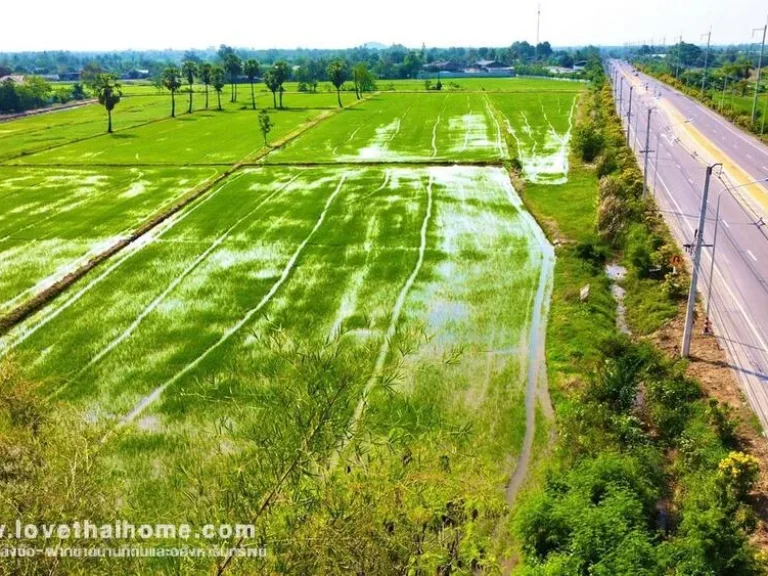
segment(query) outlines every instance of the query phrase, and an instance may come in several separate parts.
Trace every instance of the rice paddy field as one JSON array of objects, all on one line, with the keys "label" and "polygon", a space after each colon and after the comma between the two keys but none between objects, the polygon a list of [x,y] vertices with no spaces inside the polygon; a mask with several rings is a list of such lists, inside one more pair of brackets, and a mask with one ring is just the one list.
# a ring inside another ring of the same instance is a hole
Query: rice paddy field
[{"label": "rice paddy field", "polygon": [[[491,541],[514,496],[509,487],[526,468],[544,433],[543,345],[554,258],[554,252],[512,185],[506,163],[516,157],[523,166],[523,178],[536,185],[567,186],[570,125],[581,84],[551,80],[502,80],[491,94],[475,87],[450,93],[377,93],[337,111],[334,93],[285,94],[286,110],[270,111],[276,125],[265,148],[247,87],[240,87],[240,103],[186,115],[184,97],[177,100],[178,119],[168,118],[169,96],[129,96],[115,109],[115,135],[104,134],[105,116],[97,105],[0,123],[0,318],[63,280],[66,286],[0,334],[0,356],[13,359],[55,404],[74,408],[102,436],[98,451],[108,463],[111,491],[120,517],[152,522],[254,521],[272,559],[258,569],[285,572],[307,552],[302,543],[320,533],[349,537],[342,510],[358,510],[376,531],[392,522],[418,527],[450,503],[471,503],[478,558],[491,564]],[[70,283],[66,277],[121,240],[130,241]],[[201,567],[201,559],[171,565],[176,573]],[[407,531],[390,531],[408,549]],[[131,235],[153,217],[155,223],[134,239]],[[259,107],[271,102],[271,95],[258,92]],[[194,193],[194,199],[169,213],[169,209]],[[169,570],[169,565],[154,559],[152,569]]]}]

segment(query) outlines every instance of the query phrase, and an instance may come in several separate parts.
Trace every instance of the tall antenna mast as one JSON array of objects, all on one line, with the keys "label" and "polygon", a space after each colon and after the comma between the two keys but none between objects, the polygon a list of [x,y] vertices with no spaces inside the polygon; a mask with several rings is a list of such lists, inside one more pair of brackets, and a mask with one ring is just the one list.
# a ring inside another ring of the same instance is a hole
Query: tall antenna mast
[{"label": "tall antenna mast", "polygon": [[535,60],[538,61],[538,48],[540,41],[540,28],[541,6],[539,2],[537,10],[537,20],[536,37],[535,56]]},{"label": "tall antenna mast", "polygon": [[538,45],[540,41],[540,24],[541,10],[541,6],[539,2],[538,6],[537,15],[537,25],[536,44]]}]

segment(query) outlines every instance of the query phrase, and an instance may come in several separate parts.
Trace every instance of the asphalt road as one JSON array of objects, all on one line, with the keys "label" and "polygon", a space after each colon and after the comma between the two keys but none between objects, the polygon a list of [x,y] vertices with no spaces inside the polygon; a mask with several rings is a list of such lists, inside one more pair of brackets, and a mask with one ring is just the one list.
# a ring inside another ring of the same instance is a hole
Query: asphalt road
[{"label": "asphalt road", "polygon": [[[697,229],[707,164],[723,163],[723,169],[717,168],[711,181],[706,223],[702,232],[705,244],[712,245],[718,196],[721,203],[715,255],[710,316],[716,336],[727,352],[730,364],[737,374],[745,394],[762,423],[764,430],[768,430],[768,226],[761,224],[761,217],[768,223],[768,191],[763,184],[748,184],[768,177],[768,147],[694,100],[643,74],[635,75],[631,66],[624,62],[612,61],[607,65],[611,81],[617,71],[619,80],[615,91],[617,102],[621,91],[621,115],[626,129],[629,104],[629,85],[633,84],[630,142],[643,168],[649,108],[653,108],[650,124],[648,182],[667,223],[680,245],[692,242]],[[697,289],[706,303],[713,249],[707,246],[702,251],[702,268]],[[703,318],[698,318],[694,329],[703,330]]]}]

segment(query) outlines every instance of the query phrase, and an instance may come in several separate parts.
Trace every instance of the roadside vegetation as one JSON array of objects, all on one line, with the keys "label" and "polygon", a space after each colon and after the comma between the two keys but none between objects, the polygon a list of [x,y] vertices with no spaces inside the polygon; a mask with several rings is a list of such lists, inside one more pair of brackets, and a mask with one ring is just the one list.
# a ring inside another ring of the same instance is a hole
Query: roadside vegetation
[{"label": "roadside vegetation", "polygon": [[[761,574],[766,570],[749,538],[759,523],[754,492],[759,462],[742,450],[729,407],[703,396],[700,386],[686,375],[686,362],[666,357],[641,335],[656,329],[674,314],[686,280],[672,274],[667,262],[674,249],[652,204],[642,198],[642,182],[632,152],[626,147],[599,61],[594,61],[593,85],[582,102],[574,135],[574,170],[581,185],[568,189],[554,202],[551,190],[527,185],[524,200],[559,245],[548,337],[548,369],[556,407],[559,438],[549,460],[541,466],[515,513],[513,528],[519,542],[523,562],[518,568],[519,574],[608,574],[613,575],[662,574]],[[616,327],[615,305],[603,267],[608,261],[616,261],[629,269],[626,301],[632,337],[620,334]],[[580,288],[590,285],[587,300],[580,299]]]}]

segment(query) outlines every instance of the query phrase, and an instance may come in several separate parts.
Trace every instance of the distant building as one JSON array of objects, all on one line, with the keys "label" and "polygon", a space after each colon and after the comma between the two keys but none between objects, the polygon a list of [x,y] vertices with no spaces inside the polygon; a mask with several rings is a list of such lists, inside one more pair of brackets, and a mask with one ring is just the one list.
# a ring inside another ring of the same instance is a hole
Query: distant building
[{"label": "distant building", "polygon": [[508,66],[495,60],[479,60],[469,67],[463,69],[462,71],[465,75],[497,77],[506,77],[515,75],[515,68],[512,66]]},{"label": "distant building", "polygon": [[428,64],[424,66],[424,69],[430,72],[457,72],[461,69],[461,65],[457,62],[449,60],[445,61],[436,61]]},{"label": "distant building", "polygon": [[480,69],[484,69],[487,71],[494,69],[499,69],[504,68],[507,66],[502,63],[495,60],[480,60],[475,63],[475,67]]},{"label": "distant building", "polygon": [[573,68],[558,66],[547,66],[546,69],[548,72],[554,75],[571,74],[576,70]]},{"label": "distant building", "polygon": [[76,72],[69,72],[59,73],[59,77],[61,81],[75,82],[79,82],[81,78],[81,70]]},{"label": "distant building", "polygon": [[150,77],[150,71],[147,69],[132,69],[123,75],[123,79],[128,80],[137,80],[146,79]]},{"label": "distant building", "polygon": [[26,78],[22,75],[5,75],[7,76],[0,77],[0,82],[3,82],[10,79],[11,80],[15,83],[18,84],[23,84]]}]

